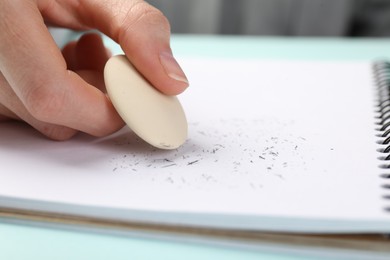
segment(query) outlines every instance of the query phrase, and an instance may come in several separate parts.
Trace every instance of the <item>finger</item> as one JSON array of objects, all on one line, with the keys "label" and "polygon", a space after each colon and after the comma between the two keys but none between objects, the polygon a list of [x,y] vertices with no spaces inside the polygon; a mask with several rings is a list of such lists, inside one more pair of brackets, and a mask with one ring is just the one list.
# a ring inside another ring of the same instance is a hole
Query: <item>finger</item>
[{"label": "finger", "polygon": [[96,71],[92,70],[77,70],[76,73],[84,80],[88,83],[92,85],[104,93],[106,93],[106,90],[105,86],[103,73],[101,72]]},{"label": "finger", "polygon": [[[1,1],[0,8],[3,17],[0,26],[0,69],[3,73],[5,78],[30,114],[39,121],[57,125],[62,125],[72,129],[76,129],[97,136],[106,135],[115,131],[123,126],[123,122],[105,94],[83,80],[75,73],[67,70],[65,61],[48,31],[37,8],[32,1],[12,1]],[[20,15],[20,10],[23,10],[23,15]]]},{"label": "finger", "polygon": [[0,103],[0,121],[6,121],[12,119],[19,119],[13,112],[6,107]]},{"label": "finger", "polygon": [[105,85],[104,83],[103,72],[105,64],[111,55],[111,53],[105,48],[101,37],[99,34],[94,33],[92,34],[86,34],[81,37],[78,41],[70,42],[63,48],[62,53],[69,69],[74,71],[83,78],[86,82],[102,91],[102,92],[106,93]]},{"label": "finger", "polygon": [[160,11],[143,1],[135,0],[130,0],[126,1],[120,0],[107,1],[93,0],[87,0],[71,10],[80,18],[80,23],[85,26],[98,29],[119,43],[127,56],[130,60],[145,77],[159,90],[167,94],[178,94],[188,87],[188,81],[184,73],[175,59],[172,54],[169,41],[170,37],[170,27],[167,20]]},{"label": "finger", "polygon": [[43,134],[48,137],[55,140],[65,140],[70,138],[78,132],[73,129],[67,127],[55,125],[43,122],[36,119],[30,114],[16,95],[5,79],[0,72],[0,120],[12,119],[21,120],[26,122]]},{"label": "finger", "polygon": [[107,52],[102,40],[101,36],[95,33],[91,34],[86,34],[81,37],[77,43],[75,50],[75,54],[77,62],[78,70],[92,70],[97,71],[103,73],[104,67],[106,63],[110,57]]},{"label": "finger", "polygon": [[62,52],[62,54],[67,65],[68,70],[73,70],[73,71],[77,69],[77,61],[75,53],[75,50],[77,43],[76,41],[71,41],[63,47]]},{"label": "finger", "polygon": [[89,33],[80,37],[79,41],[74,41],[69,43],[63,48],[62,53],[68,66],[68,68],[74,71],[79,70],[91,70],[98,71],[103,73],[104,67],[106,63],[111,56],[110,52],[104,47],[103,41],[100,35],[95,33]]}]

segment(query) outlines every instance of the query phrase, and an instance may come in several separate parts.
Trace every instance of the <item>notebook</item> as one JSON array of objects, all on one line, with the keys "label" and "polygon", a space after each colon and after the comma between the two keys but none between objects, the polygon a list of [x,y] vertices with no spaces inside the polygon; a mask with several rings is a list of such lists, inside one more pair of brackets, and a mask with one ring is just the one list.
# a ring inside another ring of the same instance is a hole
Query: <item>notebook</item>
[{"label": "notebook", "polygon": [[194,58],[182,58],[181,63],[192,84],[179,98],[185,110],[189,124],[189,137],[183,146],[173,151],[159,150],[143,142],[126,127],[111,136],[98,139],[81,133],[69,141],[57,142],[48,140],[24,124],[14,122],[0,123],[0,215],[65,219],[71,221],[83,219],[92,220],[96,223],[133,223],[146,227],[175,227],[181,229],[271,233],[313,235],[324,234],[390,234],[390,133],[390,102],[389,89],[390,65],[384,62],[350,61],[276,61],[252,59]]}]

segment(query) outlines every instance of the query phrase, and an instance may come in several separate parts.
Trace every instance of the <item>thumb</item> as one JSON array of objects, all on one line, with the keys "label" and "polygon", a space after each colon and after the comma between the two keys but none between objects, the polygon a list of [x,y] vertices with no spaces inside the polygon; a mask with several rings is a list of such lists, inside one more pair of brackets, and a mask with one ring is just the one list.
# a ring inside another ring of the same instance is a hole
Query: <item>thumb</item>
[{"label": "thumb", "polygon": [[110,37],[119,44],[129,59],[146,79],[159,90],[164,93],[170,95],[175,95],[180,93],[188,87],[189,83],[183,71],[173,56],[170,46],[170,26],[168,21],[164,15],[157,9],[143,1],[133,0],[124,1],[122,0],[111,1],[89,0],[83,2],[82,8],[75,10],[79,13],[78,17],[83,17],[83,25],[98,29]]}]

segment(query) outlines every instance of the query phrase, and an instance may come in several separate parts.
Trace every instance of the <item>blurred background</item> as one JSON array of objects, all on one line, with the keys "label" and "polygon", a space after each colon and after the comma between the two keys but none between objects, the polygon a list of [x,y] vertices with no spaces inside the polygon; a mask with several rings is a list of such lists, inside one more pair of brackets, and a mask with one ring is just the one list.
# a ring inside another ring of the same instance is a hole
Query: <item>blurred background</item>
[{"label": "blurred background", "polygon": [[173,33],[196,34],[225,34],[258,35],[305,36],[332,36],[381,37],[390,36],[390,0],[146,0],[151,4],[161,10],[169,19]]}]

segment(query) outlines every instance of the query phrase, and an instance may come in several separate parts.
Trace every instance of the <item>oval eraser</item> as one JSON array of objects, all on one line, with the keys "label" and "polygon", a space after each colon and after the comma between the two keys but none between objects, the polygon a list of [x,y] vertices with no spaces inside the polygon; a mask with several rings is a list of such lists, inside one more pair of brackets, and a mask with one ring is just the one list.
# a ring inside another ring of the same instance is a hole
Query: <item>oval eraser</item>
[{"label": "oval eraser", "polygon": [[156,89],[141,75],[124,55],[118,55],[110,58],[106,64],[104,70],[104,79],[108,95],[118,113],[135,134],[145,141],[154,146],[161,149],[175,149],[184,143],[187,137],[187,131],[188,127],[186,117],[183,109],[177,97],[165,95]]}]

